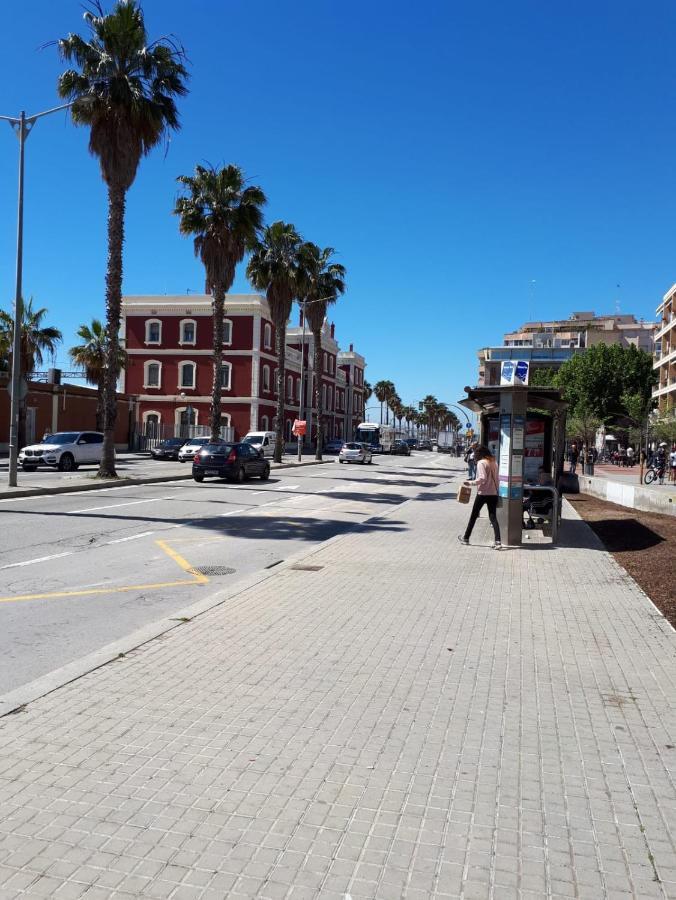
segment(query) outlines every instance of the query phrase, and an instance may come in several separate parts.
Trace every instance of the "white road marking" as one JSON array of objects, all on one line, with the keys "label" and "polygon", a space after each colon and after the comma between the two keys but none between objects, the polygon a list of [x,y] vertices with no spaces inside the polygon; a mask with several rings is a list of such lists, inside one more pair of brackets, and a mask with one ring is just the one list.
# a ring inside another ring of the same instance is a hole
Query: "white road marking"
[{"label": "white road marking", "polygon": [[231,511],[221,514],[220,513],[220,517],[226,517],[245,512],[247,511],[243,509],[238,509],[236,510]]},{"label": "white road marking", "polygon": [[154,534],[153,530],[133,535],[124,538],[113,540],[106,543],[108,544],[116,544],[129,541],[136,539],[145,537]]},{"label": "white road marking", "polygon": [[299,483],[294,485],[288,485],[284,487],[279,487],[275,489],[275,492],[284,492],[291,491],[295,490],[300,487]]},{"label": "white road marking", "polygon": [[17,567],[21,567],[68,556],[72,555],[73,551],[69,551],[67,552],[61,553],[16,563],[4,565],[0,567],[1,570]]},{"label": "white road marking", "polygon": [[130,505],[135,505],[153,502],[171,500],[175,498],[171,497],[162,497],[160,498],[151,498],[143,500],[129,501],[122,503],[90,508],[85,508],[64,513],[66,515],[76,514],[103,510],[113,508],[117,508]]}]

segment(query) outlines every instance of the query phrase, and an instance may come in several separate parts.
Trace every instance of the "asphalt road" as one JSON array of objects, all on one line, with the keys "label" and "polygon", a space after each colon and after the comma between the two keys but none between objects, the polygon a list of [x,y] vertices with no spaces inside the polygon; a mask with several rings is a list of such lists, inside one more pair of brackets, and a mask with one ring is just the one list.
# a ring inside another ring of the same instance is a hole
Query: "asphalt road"
[{"label": "asphalt road", "polygon": [[[278,471],[266,482],[252,480],[241,486],[211,481],[199,485],[191,481],[109,488],[91,492],[0,500],[0,695],[5,693],[195,602],[335,535],[359,525],[367,541],[369,531],[401,528],[395,512],[378,522],[377,517],[411,497],[425,497],[430,488],[446,483],[463,468],[461,461],[431,453],[417,453],[410,457],[376,457],[372,466],[330,465]],[[450,491],[429,495],[432,501],[451,497]]]}]

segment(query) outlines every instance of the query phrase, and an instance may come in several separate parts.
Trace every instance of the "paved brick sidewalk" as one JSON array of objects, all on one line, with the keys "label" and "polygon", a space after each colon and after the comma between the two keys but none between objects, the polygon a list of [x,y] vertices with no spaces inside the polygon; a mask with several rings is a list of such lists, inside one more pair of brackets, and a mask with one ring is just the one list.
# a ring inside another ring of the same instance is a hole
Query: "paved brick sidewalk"
[{"label": "paved brick sidewalk", "polygon": [[[461,547],[454,538],[467,514],[441,487],[394,511],[376,530],[343,536],[307,558],[319,571],[289,568],[165,636],[0,720],[0,897],[188,898],[485,898],[525,900],[676,897],[675,695],[676,635],[636,586],[599,547],[585,524],[572,518],[563,525],[563,547],[494,552],[484,546]],[[475,531],[476,540],[489,544],[485,519]]]}]

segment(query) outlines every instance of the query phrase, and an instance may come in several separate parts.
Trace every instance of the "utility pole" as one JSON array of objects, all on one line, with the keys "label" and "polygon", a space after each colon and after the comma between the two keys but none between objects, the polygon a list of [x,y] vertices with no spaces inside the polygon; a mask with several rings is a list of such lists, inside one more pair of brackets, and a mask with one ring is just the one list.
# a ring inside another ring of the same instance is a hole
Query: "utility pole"
[{"label": "utility pole", "polygon": [[0,116],[0,120],[7,121],[15,132],[19,140],[19,174],[18,197],[16,270],[15,295],[13,316],[12,366],[11,389],[9,448],[9,469],[8,486],[17,487],[17,466],[19,447],[19,417],[22,398],[21,371],[21,337],[23,313],[22,306],[23,231],[24,183],[24,170],[25,142],[36,121],[40,118],[55,112],[69,108],[73,103],[68,103],[27,117],[23,110],[18,117]]}]

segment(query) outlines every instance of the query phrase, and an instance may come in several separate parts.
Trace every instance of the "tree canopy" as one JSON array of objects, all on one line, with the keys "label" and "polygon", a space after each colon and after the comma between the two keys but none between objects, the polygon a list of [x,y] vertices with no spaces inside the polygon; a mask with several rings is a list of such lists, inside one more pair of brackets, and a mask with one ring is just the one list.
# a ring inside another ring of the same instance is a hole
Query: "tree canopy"
[{"label": "tree canopy", "polygon": [[654,383],[653,360],[650,354],[633,346],[627,347],[601,344],[590,347],[585,353],[577,355],[565,363],[554,377],[554,384],[561,389],[570,406],[570,413],[574,416],[586,415],[608,422],[624,417],[633,418],[637,407],[644,406],[649,408]]}]

